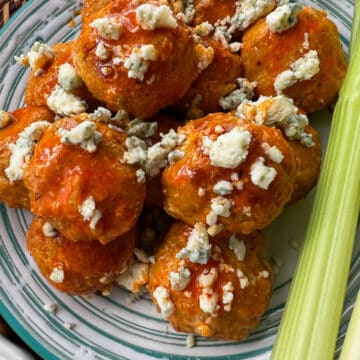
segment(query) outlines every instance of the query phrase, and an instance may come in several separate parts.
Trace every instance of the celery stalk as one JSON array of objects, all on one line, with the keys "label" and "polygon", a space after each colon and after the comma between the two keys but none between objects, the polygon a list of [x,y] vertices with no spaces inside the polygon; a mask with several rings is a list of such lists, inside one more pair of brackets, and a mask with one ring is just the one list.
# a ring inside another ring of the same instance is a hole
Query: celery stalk
[{"label": "celery stalk", "polygon": [[[360,16],[355,16],[353,24],[353,40],[349,67],[334,114],[329,140],[309,225],[296,270],[272,355],[273,360],[333,359],[343,304],[360,206]],[[360,0],[355,0],[355,5],[359,14]]]},{"label": "celery stalk", "polygon": [[358,359],[360,352],[360,345],[359,341],[360,335],[360,293],[358,293],[357,298],[349,326],[347,330],[346,336],[343,348],[341,353],[340,360],[349,360]]}]

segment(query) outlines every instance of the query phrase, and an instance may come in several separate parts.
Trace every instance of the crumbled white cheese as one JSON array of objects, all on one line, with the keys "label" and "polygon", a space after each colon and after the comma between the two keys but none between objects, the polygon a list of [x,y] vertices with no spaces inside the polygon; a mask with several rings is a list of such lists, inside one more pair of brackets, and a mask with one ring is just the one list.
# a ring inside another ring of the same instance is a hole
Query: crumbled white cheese
[{"label": "crumbled white cheese", "polygon": [[171,288],[174,290],[179,291],[183,290],[187,287],[191,280],[191,271],[188,269],[184,267],[180,267],[178,271],[176,272],[170,272],[169,275],[169,280],[171,284]]},{"label": "crumbled white cheese", "polygon": [[51,46],[45,43],[35,42],[26,56],[15,57],[16,61],[24,66],[28,63],[30,67],[34,70],[41,69],[55,57],[55,53]]},{"label": "crumbled white cheese", "polygon": [[96,127],[94,123],[87,120],[82,122],[78,125],[74,127],[69,131],[65,129],[60,128],[58,131],[61,137],[61,141],[63,144],[78,145],[83,149],[91,153],[95,152],[97,150],[97,146],[102,138],[102,134],[100,132],[96,131]]},{"label": "crumbled white cheese", "polygon": [[284,158],[284,156],[280,150],[274,145],[275,146],[270,146],[269,144],[264,142],[264,143],[261,144],[261,146],[265,153],[269,158],[269,159],[278,164],[282,162]]},{"label": "crumbled white cheese", "polygon": [[43,307],[45,311],[49,312],[50,313],[55,314],[57,310],[57,305],[54,303],[45,303]]},{"label": "crumbled white cheese", "polygon": [[214,58],[214,53],[215,55],[214,49],[210,46],[206,48],[202,46],[202,51],[199,52],[197,62],[197,67],[200,72],[204,70],[209,67],[209,65],[213,62]]},{"label": "crumbled white cheese", "polygon": [[111,121],[112,120],[112,116],[111,111],[106,108],[99,106],[94,112],[89,114],[91,120],[93,121],[97,121],[107,123]]},{"label": "crumbled white cheese", "polygon": [[156,122],[145,122],[141,120],[136,118],[128,123],[127,129],[126,133],[130,136],[134,136],[138,137],[142,139],[146,139],[150,137],[154,136],[158,128],[158,123]]},{"label": "crumbled white cheese", "polygon": [[212,314],[217,310],[218,295],[210,288],[203,288],[201,295],[199,297],[199,303],[200,309],[204,312]]},{"label": "crumbled white cheese", "polygon": [[146,181],[146,175],[144,170],[142,169],[138,169],[136,170],[136,174],[137,182],[140,184],[144,184]]},{"label": "crumbled white cheese", "polygon": [[250,217],[251,215],[251,207],[249,206],[244,206],[242,210],[242,212],[245,216]]},{"label": "crumbled white cheese", "polygon": [[129,265],[125,272],[124,272],[117,277],[116,282],[119,285],[135,293],[139,292],[146,285],[148,281],[150,265],[146,263],[138,262],[135,261]]},{"label": "crumbled white cheese", "polygon": [[214,129],[215,133],[220,134],[224,133],[225,130],[224,130],[223,126],[219,125],[216,125]]},{"label": "crumbled white cheese", "polygon": [[245,276],[243,272],[239,269],[237,269],[237,278],[239,279],[240,287],[241,289],[245,289],[249,284],[249,280],[247,276]]},{"label": "crumbled white cheese", "polygon": [[239,261],[244,261],[246,256],[246,248],[245,244],[243,240],[239,240],[235,235],[232,235],[229,239],[229,247],[234,253]]},{"label": "crumbled white cheese", "polygon": [[101,37],[108,40],[119,40],[122,30],[122,24],[114,18],[108,17],[103,17],[105,18],[100,18],[96,19],[90,23],[90,26],[98,31]]},{"label": "crumbled white cheese", "polygon": [[194,0],[183,0],[182,3],[182,11],[177,14],[176,17],[183,22],[188,25],[193,21],[195,14]]},{"label": "crumbled white cheese", "polygon": [[260,272],[260,274],[263,278],[267,279],[265,278],[269,278],[270,274],[267,270],[264,270]]},{"label": "crumbled white cheese", "polygon": [[174,313],[175,309],[174,305],[170,298],[170,294],[167,288],[163,286],[158,286],[153,293],[153,295],[160,309],[162,317],[166,319]]},{"label": "crumbled white cheese", "polygon": [[158,52],[152,44],[142,45],[139,49],[138,47],[134,47],[130,56],[124,63],[124,67],[128,70],[128,77],[136,79],[143,81],[145,74],[149,67],[149,61],[156,61],[158,57]]},{"label": "crumbled white cheese", "polygon": [[302,9],[302,4],[298,3],[289,3],[277,7],[274,11],[267,15],[266,19],[266,23],[270,30],[274,32],[280,33],[287,30],[296,25],[297,21],[297,16]]},{"label": "crumbled white cheese", "polygon": [[232,206],[232,202],[228,199],[225,198],[221,196],[218,196],[218,197],[211,199],[211,204],[210,206],[212,210],[217,216],[228,217],[232,214],[230,210]]},{"label": "crumbled white cheese", "polygon": [[109,59],[110,55],[110,52],[105,45],[104,42],[100,41],[97,46],[95,51],[95,55],[98,59],[103,60],[105,60]]},{"label": "crumbled white cheese", "polygon": [[251,100],[254,96],[254,90],[257,84],[256,82],[251,82],[244,78],[238,78],[237,81],[239,87],[232,92],[228,95],[220,98],[219,103],[222,109],[227,111],[236,109],[240,104],[246,100]]},{"label": "crumbled white cheese", "polygon": [[85,101],[80,99],[79,97],[72,94],[72,93],[65,90],[59,85],[57,84],[47,99],[47,104],[50,109],[55,113],[59,115],[67,116],[79,114],[85,112],[87,108],[87,105]]},{"label": "crumbled white cheese", "polygon": [[253,184],[261,188],[262,189],[267,190],[272,182],[273,182],[277,174],[277,172],[275,168],[264,165],[265,159],[262,157],[258,157],[255,162],[251,165],[250,173],[250,177]]},{"label": "crumbled white cheese", "polygon": [[226,195],[231,194],[233,190],[233,186],[231,182],[223,180],[221,180],[214,185],[214,192],[218,195]]},{"label": "crumbled white cheese", "polygon": [[57,232],[55,228],[49,222],[45,222],[42,228],[44,236],[49,237],[55,237],[57,234]]},{"label": "crumbled white cheese", "polygon": [[255,106],[263,101],[268,101],[271,99],[272,102],[265,113],[263,112],[261,117],[255,117],[257,122],[271,127],[274,126],[282,128],[284,130],[286,137],[292,140],[299,140],[301,144],[307,147],[311,147],[315,145],[311,134],[305,132],[305,128],[309,123],[307,116],[303,114],[299,114],[298,108],[294,104],[293,100],[285,96],[280,95],[273,98],[260,98],[258,101],[252,104]]},{"label": "crumbled white cheese", "polygon": [[222,291],[223,289],[223,294],[222,301],[224,305],[224,310],[228,312],[231,311],[233,299],[234,299],[234,295],[233,293],[234,289],[233,285],[231,281],[229,281],[223,286]]},{"label": "crumbled white cheese", "polygon": [[310,47],[309,37],[309,33],[307,32],[304,33],[304,37],[303,48],[306,50],[308,50]]},{"label": "crumbled white cheese", "polygon": [[281,95],[283,91],[293,85],[298,81],[308,80],[312,79],[315,75],[319,73],[320,69],[320,61],[316,50],[310,50],[305,54],[290,65],[291,69],[283,71],[282,73],[278,74],[274,82],[274,88],[277,94]]},{"label": "crumbled white cheese", "polygon": [[64,279],[64,271],[63,269],[59,267],[55,267],[49,277],[54,283],[59,283],[57,284],[63,283]]},{"label": "crumbled white cheese", "polygon": [[166,5],[156,6],[149,4],[144,4],[139,6],[136,10],[136,20],[138,24],[142,29],[147,30],[154,30],[159,28],[163,28],[174,29],[178,26],[175,18],[170,8]]},{"label": "crumbled white cheese", "polygon": [[177,258],[181,258],[188,259],[193,263],[206,264],[210,255],[211,249],[211,244],[209,243],[209,239],[206,227],[203,223],[197,223],[194,227],[190,234],[186,247],[180,250],[176,255]]},{"label": "crumbled white cheese", "polygon": [[14,115],[13,117],[10,113],[9,113],[3,110],[0,110],[0,129],[3,129],[15,121]]},{"label": "crumbled white cheese", "polygon": [[199,36],[207,36],[214,30],[214,26],[207,21],[200,24],[193,28],[193,33]]},{"label": "crumbled white cheese", "polygon": [[198,196],[201,197],[205,196],[206,193],[204,188],[200,187],[199,186],[198,192]]},{"label": "crumbled white cheese", "polygon": [[212,287],[216,280],[218,276],[218,272],[216,268],[214,267],[213,267],[209,270],[210,269],[205,269],[201,274],[198,279],[198,281],[201,287],[205,288],[206,287]]},{"label": "crumbled white cheese", "polygon": [[102,216],[101,212],[98,210],[96,210],[96,205],[93,196],[90,196],[86,198],[82,204],[78,206],[78,210],[82,216],[85,222],[86,221],[90,221],[89,227],[94,230],[98,222]]},{"label": "crumbled white cheese", "polygon": [[82,79],[79,77],[74,67],[69,63],[65,63],[65,64],[60,65],[58,72],[58,82],[62,88],[66,91],[68,91],[81,87],[83,83]]},{"label": "crumbled white cheese", "polygon": [[249,145],[251,141],[251,136],[250,132],[243,130],[239,127],[234,127],[232,130],[219,136],[214,142],[209,139],[204,144],[204,137],[203,140],[203,147],[208,149],[209,153],[209,157],[212,165],[225,168],[235,168],[243,162],[247,158]]},{"label": "crumbled white cheese", "polygon": [[108,66],[104,66],[103,68],[102,66],[100,70],[104,76],[108,76],[112,74],[113,73],[113,69],[112,68]]},{"label": "crumbled white cheese", "polygon": [[40,139],[45,131],[51,124],[46,121],[39,121],[33,123],[24,129],[19,135],[17,140],[14,144],[10,144],[9,148],[11,152],[9,163],[9,166],[5,170],[6,176],[11,182],[22,179],[24,170],[33,154],[34,148],[36,144]]},{"label": "crumbled white cheese", "polygon": [[315,76],[320,70],[320,61],[318,56],[318,52],[315,50],[311,50],[305,54],[305,55],[294,62],[291,67],[294,72],[296,78],[301,81],[304,80],[309,80]]},{"label": "crumbled white cheese", "polygon": [[195,346],[195,339],[193,335],[188,335],[186,339],[186,346],[189,348],[191,348]]},{"label": "crumbled white cheese", "polygon": [[128,137],[125,141],[125,144],[127,148],[127,150],[124,154],[124,160],[126,163],[131,165],[136,164],[143,164],[147,158],[147,145],[145,141],[135,136],[130,136],[132,137]]},{"label": "crumbled white cheese", "polygon": [[238,42],[232,42],[229,44],[229,48],[231,52],[236,53],[240,51],[242,47],[242,43]]},{"label": "crumbled white cheese", "polygon": [[73,323],[65,322],[64,325],[65,328],[69,330],[72,330],[75,326],[75,324]]},{"label": "crumbled white cheese", "polygon": [[185,153],[182,151],[177,149],[169,153],[167,158],[170,165],[176,162],[181,159],[185,156]]},{"label": "crumbled white cheese", "polygon": [[236,10],[233,16],[230,21],[230,26],[227,32],[232,35],[235,31],[242,31],[249,27],[253,23],[260,18],[264,16],[272,10],[276,5],[276,0],[243,0],[241,1],[236,1]]}]

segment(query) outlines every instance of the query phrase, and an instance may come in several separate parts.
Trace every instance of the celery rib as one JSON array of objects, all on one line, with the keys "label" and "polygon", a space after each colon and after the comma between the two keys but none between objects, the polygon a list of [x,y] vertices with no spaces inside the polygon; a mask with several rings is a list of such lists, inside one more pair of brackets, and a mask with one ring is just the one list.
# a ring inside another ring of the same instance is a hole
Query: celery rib
[{"label": "celery rib", "polygon": [[[328,145],[320,178],[310,222],[297,266],[283,317],[272,355],[273,360],[333,359],[348,275],[360,206],[360,61],[355,59],[360,59],[360,16],[354,16],[350,65],[335,110]],[[357,13],[359,15],[360,1],[355,0]]]}]

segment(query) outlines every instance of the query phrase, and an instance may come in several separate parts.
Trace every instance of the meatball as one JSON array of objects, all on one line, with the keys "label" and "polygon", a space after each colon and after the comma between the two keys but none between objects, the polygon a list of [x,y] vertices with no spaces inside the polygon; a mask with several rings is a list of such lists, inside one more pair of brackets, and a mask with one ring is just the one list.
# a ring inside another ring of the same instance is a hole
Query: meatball
[{"label": "meatball", "polygon": [[252,81],[257,81],[257,95],[272,95],[283,93],[294,99],[296,105],[308,113],[324,108],[334,100],[344,78],[347,65],[336,25],[326,17],[326,12],[309,7],[304,7],[298,15],[298,20],[296,25],[289,29],[280,33],[272,32],[268,26],[265,19],[261,19],[244,33],[242,55],[245,77]]},{"label": "meatball", "polygon": [[68,240],[79,241],[98,240],[102,243],[106,243],[129,231],[133,228],[141,211],[145,195],[145,185],[137,182],[136,167],[123,163],[123,157],[125,149],[126,134],[111,129],[103,123],[89,121],[93,118],[85,113],[75,117],[65,118],[54,123],[54,126],[47,129],[37,146],[24,175],[24,181],[30,192],[31,210],[37,215],[52,223]]},{"label": "meatball", "polygon": [[205,38],[201,41],[206,48],[212,48],[214,52],[213,60],[209,66],[200,73],[198,77],[191,86],[184,97],[177,105],[178,110],[186,109],[187,117],[192,119],[201,117],[209,113],[221,111],[219,103],[220,99],[233,91],[237,87],[236,82],[237,78],[242,77],[242,64],[240,56],[223,47],[220,43],[210,38]]},{"label": "meatball", "polygon": [[244,119],[279,128],[287,139],[294,152],[296,169],[294,190],[289,203],[294,203],[307,195],[315,185],[319,176],[321,160],[321,143],[319,135],[315,129],[308,125],[308,118],[294,105],[292,100],[283,96],[275,97],[263,97],[255,102],[245,102],[238,110],[238,114]]},{"label": "meatball", "polygon": [[[54,116],[46,107],[26,107],[15,110],[13,113],[0,112],[0,121],[1,125],[0,134],[0,201],[5,203],[11,207],[16,207],[28,209],[30,208],[30,204],[28,191],[24,185],[21,175],[13,178],[6,173],[10,165],[9,163],[13,152],[9,146],[13,147],[18,139],[20,134],[33,123],[39,121],[53,121]],[[26,164],[26,160],[24,164],[20,164],[21,170]]]},{"label": "meatball", "polygon": [[[33,69],[30,74],[29,80],[26,87],[25,94],[25,103],[29,106],[48,106],[48,99],[51,94],[59,83],[63,85],[66,91],[77,97],[79,102],[82,102],[84,111],[88,107],[93,108],[98,104],[87,89],[84,83],[78,76],[73,66],[73,58],[75,51],[75,41],[71,41],[67,43],[61,43],[55,44],[52,48],[53,54],[53,58],[47,62],[45,66],[42,67],[40,72],[38,70]],[[50,105],[51,108],[55,113],[57,109]],[[64,114],[68,115],[72,114]]]},{"label": "meatball", "polygon": [[107,244],[103,245],[99,241],[83,242],[74,242],[69,240],[52,227],[51,223],[47,222],[39,217],[36,217],[33,221],[27,234],[27,248],[47,281],[59,290],[65,292],[72,294],[83,294],[90,293],[107,288],[112,285],[115,280],[126,268],[127,263],[132,257],[134,251],[135,241],[135,231],[132,230]]},{"label": "meatball", "polygon": [[[240,119],[230,114],[217,113],[189,122],[177,132],[186,136],[186,140],[178,149],[184,156],[163,171],[162,181],[165,200],[164,209],[172,216],[191,225],[198,223],[207,223],[210,233],[225,231],[229,233],[250,233],[271,223],[282,211],[284,206],[290,199],[294,188],[295,170],[294,154],[292,148],[284,138],[280,130]],[[269,148],[274,151],[268,153]]]},{"label": "meatball", "polygon": [[77,52],[74,58],[75,67],[93,95],[98,99],[106,103],[109,108],[113,110],[123,109],[136,117],[145,118],[155,114],[158,110],[171,104],[183,96],[197,75],[197,60],[194,41],[188,28],[180,21],[175,18],[168,7],[156,1],[147,2],[139,1],[126,2],[122,1],[113,1],[96,13],[84,24],[78,40]]},{"label": "meatball", "polygon": [[165,240],[156,254],[155,262],[151,267],[148,287],[154,303],[158,305],[163,317],[168,319],[175,330],[185,332],[198,334],[202,336],[230,340],[240,340],[248,336],[250,331],[257,326],[268,305],[272,289],[272,272],[269,265],[262,255],[263,247],[263,240],[261,235],[258,231],[250,235],[233,235],[229,237],[217,236],[209,239],[204,225],[198,224],[194,227],[177,222],[171,228]]}]

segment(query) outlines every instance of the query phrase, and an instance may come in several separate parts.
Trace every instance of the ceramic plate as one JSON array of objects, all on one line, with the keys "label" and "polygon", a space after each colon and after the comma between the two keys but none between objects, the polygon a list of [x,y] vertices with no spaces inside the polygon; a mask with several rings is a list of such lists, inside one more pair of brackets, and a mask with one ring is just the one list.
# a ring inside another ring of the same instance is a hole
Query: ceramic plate
[{"label": "ceramic plate", "polygon": [[[313,193],[308,198],[290,208],[265,231],[268,245],[268,255],[274,259],[278,268],[271,303],[258,328],[244,341],[239,343],[209,340],[197,337],[195,348],[186,348],[186,335],[175,332],[162,320],[147,296],[132,304],[126,291],[115,288],[110,297],[93,296],[89,297],[71,297],[58,292],[48,285],[39,273],[34,263],[25,250],[25,234],[33,216],[26,211],[0,206],[0,313],[27,343],[44,358],[49,359],[234,359],[269,359],[284,307],[292,276],[306,228],[312,205]],[[79,10],[81,2],[68,0],[39,0],[28,2],[0,32],[1,36],[0,51],[0,109],[13,110],[23,105],[23,97],[28,71],[15,64],[13,57],[27,51],[36,40],[52,44],[70,40],[78,34],[80,26]],[[348,0],[319,1],[304,1],[304,3],[326,9],[338,26],[345,51],[349,42],[353,2]],[[360,240],[358,235],[354,252],[344,308],[338,340],[337,349],[341,346],[356,294],[360,287]],[[325,147],[330,125],[330,112],[325,110],[312,116],[313,125],[320,133]],[[43,305],[54,302],[59,307],[55,315],[45,311]],[[65,323],[76,324],[72,331],[66,328]]]}]

